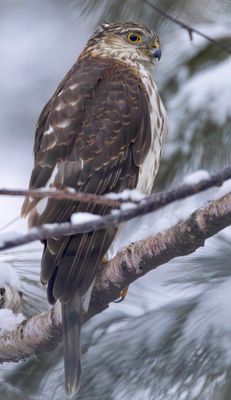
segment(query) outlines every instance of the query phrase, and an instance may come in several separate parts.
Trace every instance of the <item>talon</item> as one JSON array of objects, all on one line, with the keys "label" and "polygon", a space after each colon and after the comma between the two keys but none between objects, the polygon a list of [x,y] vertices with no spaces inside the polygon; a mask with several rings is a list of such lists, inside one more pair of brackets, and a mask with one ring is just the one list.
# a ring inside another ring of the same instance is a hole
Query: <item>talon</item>
[{"label": "talon", "polygon": [[100,264],[103,265],[103,264],[107,264],[109,261],[109,259],[104,256],[101,260]]},{"label": "talon", "polygon": [[128,290],[129,286],[128,286],[124,288],[120,291],[120,298],[117,300],[112,301],[115,303],[119,303],[122,302],[125,298],[128,292]]}]

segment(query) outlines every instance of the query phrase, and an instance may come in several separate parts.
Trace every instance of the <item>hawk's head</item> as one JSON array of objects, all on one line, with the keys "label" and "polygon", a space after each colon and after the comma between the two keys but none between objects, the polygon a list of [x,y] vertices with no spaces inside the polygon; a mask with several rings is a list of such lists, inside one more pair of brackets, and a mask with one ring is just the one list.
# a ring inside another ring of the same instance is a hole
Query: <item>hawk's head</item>
[{"label": "hawk's head", "polygon": [[100,57],[112,57],[118,59],[123,59],[127,60],[129,59],[136,62],[147,63],[153,64],[155,61],[160,59],[161,55],[159,40],[157,35],[147,27],[133,22],[128,22],[124,23],[108,23],[102,24],[100,28],[94,33],[90,39],[84,52],[85,54],[90,52],[91,56]]}]

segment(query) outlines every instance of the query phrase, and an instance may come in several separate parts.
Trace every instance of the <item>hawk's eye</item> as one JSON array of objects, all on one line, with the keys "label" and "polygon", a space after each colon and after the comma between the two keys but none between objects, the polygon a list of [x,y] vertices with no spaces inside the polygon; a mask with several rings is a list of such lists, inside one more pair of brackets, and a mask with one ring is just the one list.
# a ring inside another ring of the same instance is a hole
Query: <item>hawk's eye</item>
[{"label": "hawk's eye", "polygon": [[137,33],[131,32],[133,33],[129,33],[127,36],[128,41],[132,43],[137,43],[141,42],[141,35]]}]

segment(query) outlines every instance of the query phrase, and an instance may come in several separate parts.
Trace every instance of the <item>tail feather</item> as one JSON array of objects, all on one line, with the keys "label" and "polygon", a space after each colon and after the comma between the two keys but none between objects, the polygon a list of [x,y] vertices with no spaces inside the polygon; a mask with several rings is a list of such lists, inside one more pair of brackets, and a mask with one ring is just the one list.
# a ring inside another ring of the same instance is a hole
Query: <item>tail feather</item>
[{"label": "tail feather", "polygon": [[81,322],[81,298],[77,292],[72,299],[67,303],[62,305],[63,336],[64,346],[64,357],[65,379],[66,392],[69,398],[71,398],[77,393],[79,386],[80,382],[81,368],[81,353],[80,344]]}]

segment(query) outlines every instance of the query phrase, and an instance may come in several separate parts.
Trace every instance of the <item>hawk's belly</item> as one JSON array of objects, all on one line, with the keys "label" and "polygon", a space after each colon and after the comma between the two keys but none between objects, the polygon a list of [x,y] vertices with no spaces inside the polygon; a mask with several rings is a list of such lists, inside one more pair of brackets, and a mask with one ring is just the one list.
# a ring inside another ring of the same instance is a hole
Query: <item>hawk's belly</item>
[{"label": "hawk's belly", "polygon": [[[148,94],[149,101],[151,128],[151,143],[150,148],[142,165],[140,168],[137,186],[137,190],[147,195],[151,193],[153,186],[155,177],[158,171],[163,147],[165,137],[167,135],[169,126],[166,111],[161,100],[156,86],[150,74],[143,65],[138,65],[142,78],[142,82]],[[125,227],[126,223],[120,223],[117,233],[105,257],[111,258],[112,255],[115,255],[120,247],[119,243],[121,239],[120,235]]]},{"label": "hawk's belly", "polygon": [[148,153],[140,169],[137,186],[137,190],[145,194],[149,195],[152,190],[155,177],[158,171],[163,147],[165,137],[167,133],[168,129],[168,120],[167,116],[166,111],[161,100],[156,86],[150,74],[146,68],[142,64],[139,67],[142,78],[142,81],[148,94],[149,100],[150,115],[151,125],[151,131],[152,135],[151,140],[151,145]]}]

